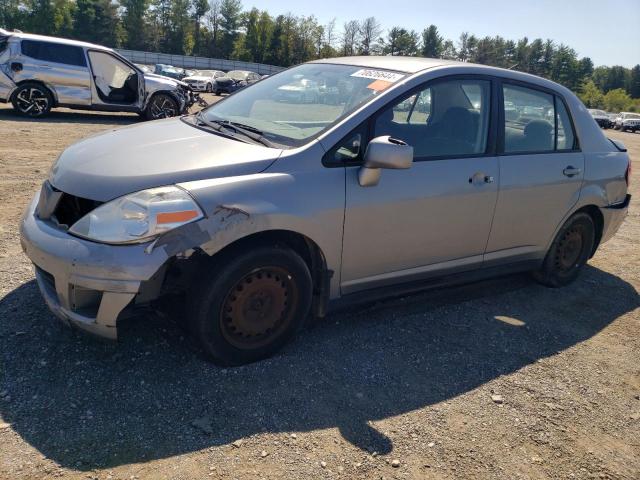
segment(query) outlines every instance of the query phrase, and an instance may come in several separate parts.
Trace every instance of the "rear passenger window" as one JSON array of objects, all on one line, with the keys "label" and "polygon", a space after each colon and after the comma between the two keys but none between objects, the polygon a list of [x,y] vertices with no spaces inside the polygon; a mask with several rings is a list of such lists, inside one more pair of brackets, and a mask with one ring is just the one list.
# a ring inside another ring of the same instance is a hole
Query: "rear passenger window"
[{"label": "rear passenger window", "polygon": [[575,143],[575,138],[570,118],[563,101],[556,97],[556,119],[558,127],[557,134],[557,150],[573,150]]},{"label": "rear passenger window", "polygon": [[503,88],[505,115],[505,128],[504,133],[506,153],[523,152],[545,152],[554,150],[555,142],[554,111],[554,99],[552,95],[535,90],[506,84]]},{"label": "rear passenger window", "polygon": [[534,89],[518,86],[505,84],[503,88],[504,104],[504,153],[534,153],[552,152],[556,150],[573,150],[575,142],[575,137],[568,113],[561,99],[553,95]]},{"label": "rear passenger window", "polygon": [[29,57],[40,60],[70,65],[86,67],[86,60],[83,49],[79,47],[71,45],[58,44],[50,42],[44,42],[29,40],[23,40],[21,43],[21,49],[23,54]]},{"label": "rear passenger window", "polygon": [[375,120],[374,136],[388,135],[404,141],[414,147],[414,158],[418,160],[433,157],[451,157],[482,154],[486,152],[490,106],[490,82],[485,80],[460,80],[456,79],[437,82],[407,98],[400,101],[382,111]]}]

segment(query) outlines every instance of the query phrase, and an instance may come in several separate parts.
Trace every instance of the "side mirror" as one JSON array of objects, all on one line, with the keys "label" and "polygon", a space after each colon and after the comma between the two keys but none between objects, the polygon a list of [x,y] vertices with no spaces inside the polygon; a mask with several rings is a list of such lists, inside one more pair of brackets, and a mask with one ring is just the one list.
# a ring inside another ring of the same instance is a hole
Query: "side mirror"
[{"label": "side mirror", "polygon": [[370,141],[367,147],[364,158],[364,163],[358,173],[358,177],[359,185],[363,187],[375,186],[379,183],[381,174],[380,169],[407,169],[411,167],[413,160],[413,147],[400,140],[387,136],[381,136],[375,138]]}]

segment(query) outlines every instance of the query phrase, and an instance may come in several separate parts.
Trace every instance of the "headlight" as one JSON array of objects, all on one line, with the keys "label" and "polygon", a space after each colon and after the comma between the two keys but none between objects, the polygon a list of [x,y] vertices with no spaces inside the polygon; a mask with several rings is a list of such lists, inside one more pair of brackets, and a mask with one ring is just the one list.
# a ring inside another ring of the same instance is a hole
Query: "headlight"
[{"label": "headlight", "polygon": [[152,239],[163,233],[183,225],[203,218],[203,213],[191,196],[183,190],[174,186],[168,186],[149,189],[127,195],[113,200],[100,206],[80,219],[70,228],[69,232],[74,235],[99,242],[115,244],[141,243]]}]

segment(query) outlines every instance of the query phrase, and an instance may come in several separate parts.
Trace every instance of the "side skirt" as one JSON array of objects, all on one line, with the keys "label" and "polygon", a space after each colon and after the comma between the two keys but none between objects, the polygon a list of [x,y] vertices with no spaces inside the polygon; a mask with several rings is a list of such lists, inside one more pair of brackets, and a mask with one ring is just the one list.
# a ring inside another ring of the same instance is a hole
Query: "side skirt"
[{"label": "side skirt", "polygon": [[396,285],[370,289],[346,295],[329,302],[328,307],[328,313],[333,313],[345,308],[381,300],[400,297],[428,290],[451,286],[477,282],[491,278],[517,273],[534,270],[540,266],[542,260],[527,260],[509,264],[477,269],[469,271],[447,275],[440,277],[417,281],[401,283]]}]

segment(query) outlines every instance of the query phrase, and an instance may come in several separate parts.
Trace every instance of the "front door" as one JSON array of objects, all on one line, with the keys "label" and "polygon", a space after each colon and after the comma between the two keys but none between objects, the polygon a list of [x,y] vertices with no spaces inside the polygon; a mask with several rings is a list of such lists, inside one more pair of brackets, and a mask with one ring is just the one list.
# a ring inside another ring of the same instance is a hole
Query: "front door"
[{"label": "front door", "polygon": [[90,50],[88,53],[93,81],[92,96],[92,104],[104,106],[138,106],[140,102],[140,84],[143,80],[134,68],[115,56],[103,51]]},{"label": "front door", "polygon": [[493,151],[491,103],[492,92],[491,81],[466,77],[445,79],[429,84],[394,102],[374,118],[371,137],[387,135],[403,140],[414,148],[414,163],[409,170],[384,170],[379,184],[373,187],[360,187],[357,177],[358,166],[347,167],[346,190],[346,203],[341,284],[343,294],[405,281],[410,281],[444,273],[471,269],[481,266],[490,228],[497,196],[498,174],[498,161]]},{"label": "front door", "polygon": [[504,100],[504,110],[501,128],[504,139],[503,152],[500,156],[500,190],[492,229],[485,258],[487,265],[505,262],[536,260],[544,256],[557,228],[578,200],[584,173],[584,158],[578,147],[568,110],[561,98],[547,91],[520,84],[504,83],[502,88]]}]

